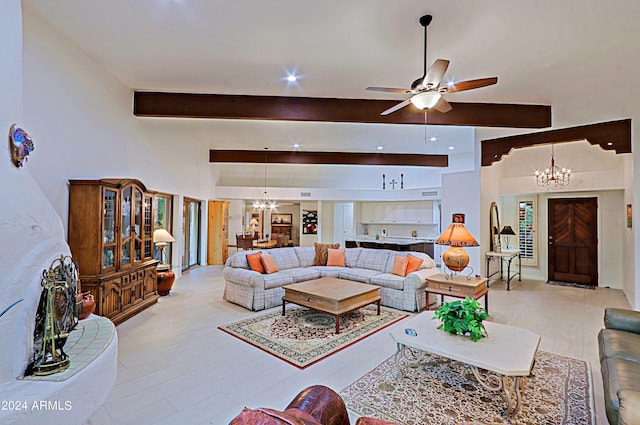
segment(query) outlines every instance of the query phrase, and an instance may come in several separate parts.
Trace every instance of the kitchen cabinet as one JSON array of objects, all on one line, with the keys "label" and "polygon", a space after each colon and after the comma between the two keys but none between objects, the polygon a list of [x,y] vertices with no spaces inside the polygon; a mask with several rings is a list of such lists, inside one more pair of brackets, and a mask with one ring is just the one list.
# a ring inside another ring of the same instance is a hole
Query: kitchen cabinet
[{"label": "kitchen cabinet", "polygon": [[361,206],[361,222],[364,224],[418,224],[429,225],[438,223],[434,220],[433,213],[433,201],[397,201],[395,202],[363,202]]}]

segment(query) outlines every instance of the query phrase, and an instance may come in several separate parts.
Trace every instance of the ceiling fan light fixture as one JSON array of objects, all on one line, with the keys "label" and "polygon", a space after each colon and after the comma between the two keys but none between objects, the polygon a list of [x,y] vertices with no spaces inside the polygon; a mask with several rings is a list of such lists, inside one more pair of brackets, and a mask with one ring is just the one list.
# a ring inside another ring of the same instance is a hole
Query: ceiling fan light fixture
[{"label": "ceiling fan light fixture", "polygon": [[421,110],[429,109],[433,108],[437,104],[441,97],[441,95],[439,92],[431,91],[426,92],[418,93],[411,98],[411,103],[416,107]]}]

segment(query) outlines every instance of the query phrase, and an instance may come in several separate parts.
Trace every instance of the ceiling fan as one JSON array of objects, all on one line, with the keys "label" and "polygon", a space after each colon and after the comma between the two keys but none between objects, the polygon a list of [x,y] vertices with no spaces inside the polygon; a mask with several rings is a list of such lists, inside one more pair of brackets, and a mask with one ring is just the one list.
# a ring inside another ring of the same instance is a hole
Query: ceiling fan
[{"label": "ceiling fan", "polygon": [[424,28],[424,74],[413,82],[410,89],[381,87],[366,87],[366,90],[374,91],[395,93],[412,94],[410,98],[382,112],[381,115],[388,115],[410,104],[414,104],[418,108],[422,110],[435,109],[442,113],[448,112],[452,109],[451,105],[446,101],[442,95],[489,86],[497,83],[497,77],[468,80],[460,82],[441,85],[442,80],[449,64],[449,60],[437,59],[427,71],[427,28],[432,20],[432,15],[425,15],[420,18],[419,22]]}]

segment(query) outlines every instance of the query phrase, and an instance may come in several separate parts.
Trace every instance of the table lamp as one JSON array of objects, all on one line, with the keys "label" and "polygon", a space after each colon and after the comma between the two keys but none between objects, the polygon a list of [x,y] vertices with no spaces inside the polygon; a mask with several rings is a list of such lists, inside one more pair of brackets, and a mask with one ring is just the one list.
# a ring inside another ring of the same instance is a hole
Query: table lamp
[{"label": "table lamp", "polygon": [[166,229],[160,228],[154,231],[153,239],[155,244],[158,248],[160,252],[160,265],[158,266],[158,270],[166,270],[171,268],[170,264],[164,263],[164,249],[168,244],[170,242],[175,242],[175,239]]},{"label": "table lamp", "polygon": [[500,235],[504,235],[505,237],[506,245],[506,249],[509,250],[510,248],[510,236],[515,236],[515,233],[511,226],[507,225],[503,227],[504,228],[500,231]]},{"label": "table lamp", "polygon": [[[479,246],[478,242],[474,238],[464,225],[464,214],[458,213],[453,213],[452,222],[449,226],[439,237],[436,241],[436,244],[443,245],[448,245],[449,247],[442,255],[443,262],[451,272],[451,278],[455,272],[460,272],[468,266],[469,260],[469,256],[463,247],[468,246]],[[472,269],[469,275],[473,273]]]}]

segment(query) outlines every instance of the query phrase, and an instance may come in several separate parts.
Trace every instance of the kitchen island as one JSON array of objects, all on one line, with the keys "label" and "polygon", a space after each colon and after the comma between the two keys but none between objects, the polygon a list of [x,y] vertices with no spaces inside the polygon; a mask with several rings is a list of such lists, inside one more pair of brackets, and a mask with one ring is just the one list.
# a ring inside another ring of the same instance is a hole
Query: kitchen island
[{"label": "kitchen island", "polygon": [[399,251],[405,251],[424,252],[434,259],[434,239],[420,238],[409,238],[381,237],[380,239],[376,239],[373,237],[358,237],[345,240],[345,247],[347,248],[360,247],[378,249],[387,249]]}]

